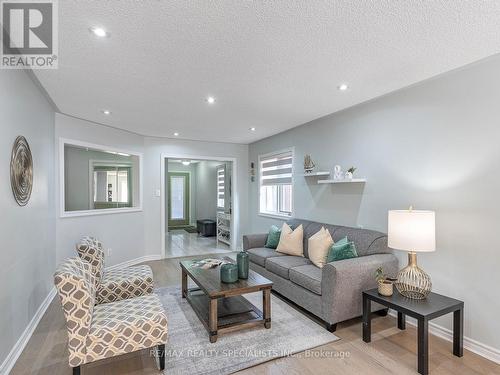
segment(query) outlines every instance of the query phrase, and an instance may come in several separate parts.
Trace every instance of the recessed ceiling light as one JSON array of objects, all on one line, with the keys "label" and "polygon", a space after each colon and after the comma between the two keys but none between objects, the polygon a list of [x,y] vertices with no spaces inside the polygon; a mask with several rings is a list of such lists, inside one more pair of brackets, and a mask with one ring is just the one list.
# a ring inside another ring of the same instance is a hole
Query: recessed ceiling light
[{"label": "recessed ceiling light", "polygon": [[341,83],[338,87],[339,90],[342,91],[346,91],[348,89],[348,85],[344,83],[342,85]]},{"label": "recessed ceiling light", "polygon": [[256,129],[255,127],[252,127],[248,129],[253,132],[257,130]]},{"label": "recessed ceiling light", "polygon": [[109,115],[111,114],[111,111],[109,110],[103,110],[102,112],[104,113],[102,114]]},{"label": "recessed ceiling light", "polygon": [[173,134],[175,137],[179,136],[179,134],[180,133],[176,132]]},{"label": "recessed ceiling light", "polygon": [[186,166],[189,166],[190,165],[190,161],[182,161],[182,164]]},{"label": "recessed ceiling light", "polygon": [[110,35],[104,28],[100,27],[94,27],[90,28],[90,30],[94,35],[101,38],[106,37],[107,37]]},{"label": "recessed ceiling light", "polygon": [[206,101],[210,104],[214,104],[216,100],[214,97],[210,96],[208,97],[207,97]]}]

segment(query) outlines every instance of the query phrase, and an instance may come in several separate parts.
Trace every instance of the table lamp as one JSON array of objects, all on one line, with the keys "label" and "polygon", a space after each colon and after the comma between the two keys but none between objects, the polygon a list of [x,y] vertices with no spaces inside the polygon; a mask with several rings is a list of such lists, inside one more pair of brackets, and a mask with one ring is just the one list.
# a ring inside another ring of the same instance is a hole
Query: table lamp
[{"label": "table lamp", "polygon": [[418,267],[416,252],[430,252],[435,251],[435,215],[434,211],[413,210],[411,206],[408,210],[390,210],[388,213],[388,246],[394,249],[408,251],[408,265],[399,272],[395,284],[397,289],[403,296],[414,299],[425,299],[431,291],[432,287],[430,276]]}]

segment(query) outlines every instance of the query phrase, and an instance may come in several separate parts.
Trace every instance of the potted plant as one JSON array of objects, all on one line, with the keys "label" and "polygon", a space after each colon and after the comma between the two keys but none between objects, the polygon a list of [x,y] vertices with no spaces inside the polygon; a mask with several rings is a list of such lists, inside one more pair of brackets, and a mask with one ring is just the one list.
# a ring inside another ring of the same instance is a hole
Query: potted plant
[{"label": "potted plant", "polygon": [[395,279],[387,277],[387,276],[384,272],[382,267],[379,267],[375,272],[375,278],[378,284],[378,292],[380,295],[387,296],[387,297],[392,296],[393,292],[393,285],[395,281]]}]

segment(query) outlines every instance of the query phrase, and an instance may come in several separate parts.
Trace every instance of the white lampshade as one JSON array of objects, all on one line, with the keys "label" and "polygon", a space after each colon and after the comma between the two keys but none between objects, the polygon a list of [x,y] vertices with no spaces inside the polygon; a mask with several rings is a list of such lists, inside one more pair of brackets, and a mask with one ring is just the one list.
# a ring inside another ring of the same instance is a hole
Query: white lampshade
[{"label": "white lampshade", "polygon": [[388,214],[388,247],[395,249],[416,252],[430,252],[435,251],[435,211],[411,210],[390,210]]}]

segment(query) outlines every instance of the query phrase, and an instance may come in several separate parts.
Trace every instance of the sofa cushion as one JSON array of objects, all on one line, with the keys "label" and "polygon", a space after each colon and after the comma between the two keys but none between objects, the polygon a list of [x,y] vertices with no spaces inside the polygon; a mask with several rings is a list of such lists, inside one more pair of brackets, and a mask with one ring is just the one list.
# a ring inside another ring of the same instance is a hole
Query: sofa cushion
[{"label": "sofa cushion", "polygon": [[267,258],[265,268],[269,271],[273,273],[286,279],[289,279],[289,270],[294,267],[305,265],[310,265],[313,263],[308,259],[303,257],[295,256],[284,256],[280,257]]},{"label": "sofa cushion", "polygon": [[316,294],[321,295],[321,288],[322,270],[314,265],[305,265],[301,266],[290,268],[289,275],[290,281]]},{"label": "sofa cushion", "polygon": [[296,229],[292,230],[286,223],[283,223],[279,243],[276,250],[282,253],[294,256],[303,256],[303,226],[299,225]]},{"label": "sofa cushion", "polygon": [[266,248],[254,248],[246,250],[248,251],[250,261],[259,265],[263,267],[265,267],[266,260],[267,258],[278,257],[284,256],[284,254],[279,253],[272,249]]},{"label": "sofa cushion", "polygon": [[308,256],[315,266],[322,268],[326,261],[327,256],[331,246],[333,245],[333,240],[328,230],[321,226],[321,229],[316,233],[308,239]]},{"label": "sofa cushion", "polygon": [[[383,233],[367,229],[344,227],[339,227],[332,235],[334,241],[336,242],[345,237],[350,241],[354,242],[358,255],[362,256],[385,252],[390,252],[386,245],[387,235],[383,234]],[[380,246],[375,246],[376,243]]]}]

